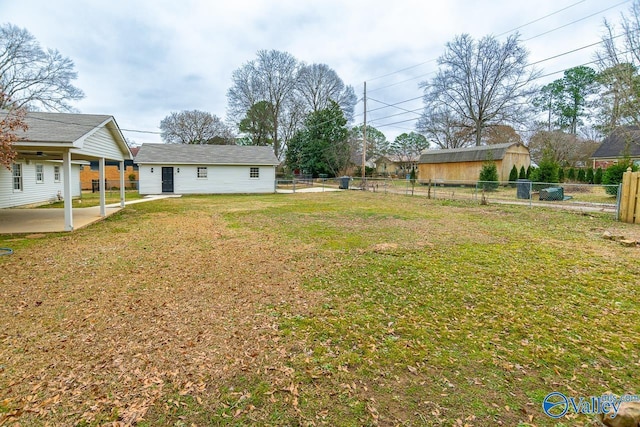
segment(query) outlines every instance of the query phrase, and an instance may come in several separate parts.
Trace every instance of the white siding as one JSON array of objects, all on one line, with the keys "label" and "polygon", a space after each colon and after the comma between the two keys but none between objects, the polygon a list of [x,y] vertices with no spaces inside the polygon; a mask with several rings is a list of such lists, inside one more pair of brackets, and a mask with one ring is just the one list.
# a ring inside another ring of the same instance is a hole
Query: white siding
[{"label": "white siding", "polygon": [[[140,194],[160,194],[162,190],[162,167],[174,167],[174,194],[217,194],[240,193],[273,193],[275,181],[275,168],[271,166],[222,166],[200,165],[156,165],[140,164],[139,169],[140,178],[139,189]],[[207,178],[197,178],[197,167],[207,166]],[[250,178],[250,167],[259,167],[259,178]]]},{"label": "white siding", "polygon": [[[84,154],[97,157],[103,157],[110,160],[124,160],[124,156],[120,148],[110,132],[106,127],[102,127],[84,141],[81,151]],[[78,150],[74,150],[71,152],[79,152]]]},{"label": "white siding", "polygon": [[[22,191],[13,191],[12,171],[0,166],[0,208],[14,207],[18,206],[56,201],[58,192],[63,193],[63,187],[64,177],[62,173],[62,163],[46,162],[37,162],[37,164],[42,164],[44,171],[44,180],[41,184],[36,182],[36,162],[30,160],[29,164],[23,161],[17,162],[22,165]],[[80,195],[80,165],[72,165],[72,194],[75,198]],[[61,171],[60,182],[54,182],[54,166],[60,166]]]}]

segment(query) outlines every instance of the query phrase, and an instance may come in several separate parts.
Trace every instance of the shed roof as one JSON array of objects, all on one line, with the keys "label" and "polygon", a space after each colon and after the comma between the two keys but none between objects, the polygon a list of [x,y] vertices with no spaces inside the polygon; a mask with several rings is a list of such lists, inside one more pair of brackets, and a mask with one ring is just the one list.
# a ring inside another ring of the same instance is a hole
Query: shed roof
[{"label": "shed roof", "polygon": [[602,143],[594,153],[591,158],[618,158],[627,155],[634,156],[640,156],[640,128],[636,126],[628,126],[615,129],[608,137],[604,139]]},{"label": "shed roof", "polygon": [[271,147],[263,146],[214,145],[170,144],[154,144],[144,143],[140,148],[134,160],[138,164],[150,163],[157,164],[190,164],[213,165],[278,165],[279,163]]},{"label": "shed roof", "polygon": [[428,163],[426,164],[484,161],[490,158],[494,160],[502,160],[510,147],[515,146],[524,146],[519,143],[505,143],[499,144],[450,149],[427,150],[422,152],[418,163]]}]

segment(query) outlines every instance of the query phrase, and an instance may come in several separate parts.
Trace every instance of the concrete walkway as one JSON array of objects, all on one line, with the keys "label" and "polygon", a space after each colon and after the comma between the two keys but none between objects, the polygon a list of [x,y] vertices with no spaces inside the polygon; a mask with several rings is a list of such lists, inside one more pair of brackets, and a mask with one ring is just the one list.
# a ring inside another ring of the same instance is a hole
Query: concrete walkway
[{"label": "concrete walkway", "polygon": [[[9,208],[7,209],[0,209],[0,234],[46,233],[53,232],[64,232],[64,213],[63,209],[53,208],[42,209],[34,208],[27,209],[19,208]],[[74,231],[99,221],[121,210],[120,203],[106,205],[106,217],[100,216],[100,206],[84,208],[73,208],[73,219]],[[156,195],[130,201],[126,201],[125,205],[145,202],[172,197],[182,197],[179,195]]]}]

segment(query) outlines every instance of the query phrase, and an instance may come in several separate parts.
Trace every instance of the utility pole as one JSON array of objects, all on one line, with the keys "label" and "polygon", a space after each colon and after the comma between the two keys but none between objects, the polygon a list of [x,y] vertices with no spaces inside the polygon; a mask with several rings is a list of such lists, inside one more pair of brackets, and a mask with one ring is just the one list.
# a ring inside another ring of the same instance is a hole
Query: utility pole
[{"label": "utility pole", "polygon": [[364,95],[363,99],[364,109],[364,113],[363,136],[363,145],[362,150],[363,148],[362,159],[362,186],[364,190],[365,188],[366,159],[366,154],[367,144],[366,137],[367,115],[367,99],[366,84],[366,80],[364,83]]}]

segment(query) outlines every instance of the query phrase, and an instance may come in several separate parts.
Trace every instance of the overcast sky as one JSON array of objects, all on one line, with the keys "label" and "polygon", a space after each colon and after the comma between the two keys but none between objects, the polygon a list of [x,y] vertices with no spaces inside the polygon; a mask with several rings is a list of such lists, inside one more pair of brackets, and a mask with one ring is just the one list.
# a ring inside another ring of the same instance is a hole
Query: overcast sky
[{"label": "overcast sky", "polygon": [[[418,115],[383,106],[420,97],[419,82],[430,78],[437,67],[436,59],[455,35],[467,33],[477,38],[490,34],[502,37],[518,27],[524,45],[530,50],[530,62],[538,61],[598,42],[603,32],[602,23],[604,18],[617,23],[621,12],[626,12],[632,1],[600,0],[367,0],[181,0],[177,1],[151,0],[0,0],[0,22],[14,24],[31,32],[43,47],[56,49],[74,61],[78,77],[74,84],[85,92],[86,98],[74,105],[81,112],[113,115],[127,138],[138,143],[161,142],[159,134],[131,132],[135,130],[159,133],[159,122],[173,111],[199,109],[226,119],[227,92],[233,71],[254,58],[260,49],[286,51],[305,63],[324,63],[333,68],[344,81],[354,87],[358,98],[362,98],[363,82],[367,81],[368,99],[368,121],[392,139],[400,133],[413,130]],[[537,64],[546,74],[593,61],[593,47]],[[419,109],[420,99],[397,105],[406,110]],[[356,123],[363,121],[361,101],[356,108]],[[561,78],[560,72],[545,79]]]}]

